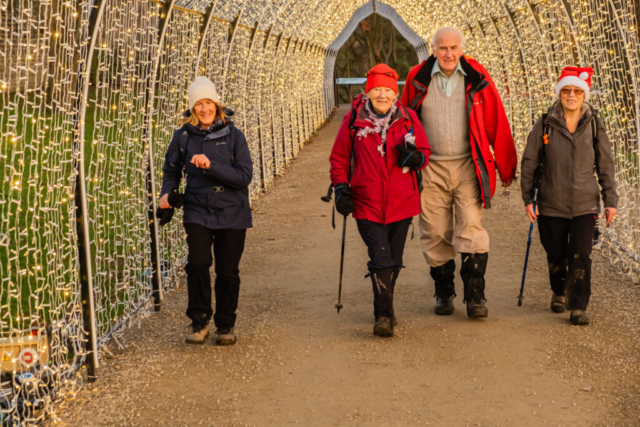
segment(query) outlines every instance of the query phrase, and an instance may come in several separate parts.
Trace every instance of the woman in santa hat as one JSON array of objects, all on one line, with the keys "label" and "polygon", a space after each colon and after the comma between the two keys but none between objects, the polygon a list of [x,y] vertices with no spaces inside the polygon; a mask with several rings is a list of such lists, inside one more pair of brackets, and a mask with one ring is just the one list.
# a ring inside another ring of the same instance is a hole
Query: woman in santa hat
[{"label": "woman in santa hat", "polygon": [[344,117],[331,153],[331,179],[335,189],[335,202],[337,211],[343,215],[353,214],[362,238],[367,246],[369,257],[368,267],[373,286],[374,298],[375,335],[386,337],[393,336],[393,328],[396,322],[393,305],[394,288],[402,265],[402,258],[408,229],[413,216],[420,214],[420,201],[418,175],[416,171],[427,166],[430,153],[428,142],[422,125],[414,112],[405,108],[398,99],[398,74],[386,64],[378,64],[367,73],[366,94],[359,95],[353,101],[351,111]]},{"label": "woman in santa hat", "polygon": [[[537,218],[541,242],[547,254],[550,282],[552,290],[551,309],[556,314],[571,310],[570,321],[575,325],[585,325],[589,323],[586,312],[591,292],[591,258],[593,234],[600,208],[600,195],[603,201],[607,227],[616,216],[618,196],[616,191],[615,168],[610,141],[603,122],[597,115],[598,111],[588,102],[593,72],[591,68],[566,67],[563,71],[556,88],[557,100],[544,116],[538,120],[529,136],[523,156],[521,168],[521,188],[527,214],[533,223]],[[534,202],[534,195],[537,178],[540,182],[537,206]]]}]

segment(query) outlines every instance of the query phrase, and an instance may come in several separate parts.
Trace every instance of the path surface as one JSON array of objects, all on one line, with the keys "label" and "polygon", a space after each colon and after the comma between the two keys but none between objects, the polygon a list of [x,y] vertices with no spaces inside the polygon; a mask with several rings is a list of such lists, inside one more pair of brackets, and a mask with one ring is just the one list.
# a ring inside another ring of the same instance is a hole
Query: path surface
[{"label": "path surface", "polygon": [[[98,383],[88,386],[58,411],[63,426],[166,426],[189,425],[226,426],[425,426],[640,426],[640,289],[620,274],[596,252],[594,256],[594,293],[590,309],[591,327],[571,327],[567,314],[552,315],[544,254],[535,235],[523,308],[516,305],[528,228],[517,190],[512,192],[509,210],[506,198],[497,197],[494,208],[486,212],[484,221],[491,238],[487,285],[489,319],[469,320],[458,296],[454,316],[440,317],[433,314],[433,284],[419,246],[417,225],[415,239],[407,242],[404,265],[396,290],[396,311],[399,321],[394,339],[372,337],[372,290],[366,275],[366,251],[352,219],[348,220],[343,312],[335,314],[341,233],[330,226],[331,207],[319,201],[328,184],[328,155],[341,118],[347,111],[343,106],[257,204],[241,267],[242,283],[237,325],[238,345],[227,348],[184,344],[186,293],[184,284],[167,294],[163,312],[151,315],[126,333],[125,349],[102,366]],[[458,295],[463,289],[457,277]]]}]

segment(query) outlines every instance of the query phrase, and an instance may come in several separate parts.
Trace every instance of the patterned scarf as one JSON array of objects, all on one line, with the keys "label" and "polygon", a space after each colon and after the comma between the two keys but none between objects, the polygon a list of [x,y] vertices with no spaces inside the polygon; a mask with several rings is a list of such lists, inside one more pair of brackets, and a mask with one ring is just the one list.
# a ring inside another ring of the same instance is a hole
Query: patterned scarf
[{"label": "patterned scarf", "polygon": [[391,120],[397,110],[395,100],[392,104],[391,108],[384,116],[380,116],[373,111],[369,98],[364,94],[363,100],[365,103],[365,109],[368,114],[368,118],[374,123],[374,127],[365,127],[360,130],[357,135],[362,138],[364,138],[370,134],[376,133],[380,134],[381,141],[381,145],[378,146],[378,150],[383,157],[385,154],[384,148],[386,144],[387,132],[391,123]]},{"label": "patterned scarf", "polygon": [[211,133],[217,130],[223,123],[221,118],[220,118],[217,120],[208,127],[207,128],[200,126],[200,129],[206,133]]}]

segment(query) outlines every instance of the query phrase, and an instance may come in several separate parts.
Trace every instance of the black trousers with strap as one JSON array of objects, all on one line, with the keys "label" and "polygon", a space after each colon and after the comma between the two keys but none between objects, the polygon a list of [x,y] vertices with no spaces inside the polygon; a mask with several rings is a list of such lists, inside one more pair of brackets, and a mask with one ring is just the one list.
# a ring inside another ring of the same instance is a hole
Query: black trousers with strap
[{"label": "black trousers with strap", "polygon": [[567,308],[573,310],[586,310],[588,305],[591,293],[591,268],[592,262],[590,258],[593,244],[593,233],[597,217],[592,214],[571,218],[573,219],[543,216],[538,216],[538,225],[541,242],[547,254],[550,282],[553,292],[558,295],[568,295]]},{"label": "black trousers with strap", "polygon": [[[238,305],[240,280],[238,268],[244,248],[246,233],[246,229],[226,229],[212,230],[198,224],[188,223],[183,225],[187,233],[188,261],[185,270],[187,274],[188,296],[188,307],[186,313],[195,326],[203,327],[207,325],[213,315],[215,325],[219,330],[234,327],[236,318],[235,312]],[[215,258],[215,283],[214,288],[216,309],[214,315],[212,308],[212,297],[210,268]]]}]

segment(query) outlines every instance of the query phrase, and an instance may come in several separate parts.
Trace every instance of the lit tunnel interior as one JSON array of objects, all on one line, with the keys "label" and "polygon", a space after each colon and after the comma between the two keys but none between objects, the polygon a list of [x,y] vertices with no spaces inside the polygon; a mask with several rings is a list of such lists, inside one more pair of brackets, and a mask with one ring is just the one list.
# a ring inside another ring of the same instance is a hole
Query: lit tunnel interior
[{"label": "lit tunnel interior", "polygon": [[[362,19],[375,12],[390,20],[415,48],[420,60],[428,58],[431,35],[443,24],[459,27],[467,35],[466,53],[486,65],[501,95],[520,153],[533,123],[554,100],[553,88],[563,66],[592,66],[595,71],[591,101],[598,107],[613,142],[620,197],[620,214],[615,226],[607,231],[601,249],[613,263],[634,276],[640,261],[638,134],[640,130],[640,45],[637,28],[640,10],[637,0],[306,0],[170,0],[165,2],[141,0],[0,0],[0,171],[3,187],[0,203],[0,272],[3,279],[0,306],[11,314],[0,320],[0,334],[16,334],[26,329],[25,321],[45,318],[80,325],[80,302],[81,273],[74,267],[82,252],[88,254],[88,274],[94,290],[97,345],[104,343],[154,300],[153,273],[156,263],[162,290],[174,282],[186,255],[179,219],[159,230],[148,226],[149,195],[158,193],[164,152],[186,103],[187,87],[196,75],[206,75],[218,86],[224,104],[235,110],[235,123],[245,132],[256,168],[250,190],[253,199],[269,187],[334,109],[334,66],[337,52]],[[76,219],[85,222],[85,235],[77,235]],[[77,238],[85,243],[79,250]]]}]

